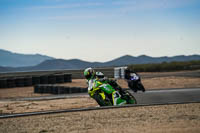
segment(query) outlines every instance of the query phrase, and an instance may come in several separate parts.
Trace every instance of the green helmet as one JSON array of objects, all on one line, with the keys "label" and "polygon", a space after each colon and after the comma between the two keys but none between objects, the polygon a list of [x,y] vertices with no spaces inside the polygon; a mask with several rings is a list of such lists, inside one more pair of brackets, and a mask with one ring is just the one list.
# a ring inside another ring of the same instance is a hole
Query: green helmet
[{"label": "green helmet", "polygon": [[89,80],[95,78],[95,72],[91,67],[84,70],[84,75],[87,80]]}]

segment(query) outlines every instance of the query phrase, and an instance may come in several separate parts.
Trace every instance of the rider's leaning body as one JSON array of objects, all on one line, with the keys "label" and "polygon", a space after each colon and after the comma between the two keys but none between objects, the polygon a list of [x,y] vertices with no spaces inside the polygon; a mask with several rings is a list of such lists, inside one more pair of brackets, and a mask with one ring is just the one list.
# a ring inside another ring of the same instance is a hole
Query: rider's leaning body
[{"label": "rider's leaning body", "polygon": [[92,68],[86,68],[84,72],[84,76],[86,77],[88,84],[88,92],[90,96],[91,97],[95,99],[96,100],[94,94],[95,96],[95,90],[99,89],[99,88],[104,92],[110,96],[112,96],[112,101],[113,103],[111,104],[116,105],[121,105],[126,104],[126,101],[122,99],[121,98],[121,94],[120,96],[119,92],[114,89],[113,88],[113,87],[102,80],[96,77],[95,72]]}]

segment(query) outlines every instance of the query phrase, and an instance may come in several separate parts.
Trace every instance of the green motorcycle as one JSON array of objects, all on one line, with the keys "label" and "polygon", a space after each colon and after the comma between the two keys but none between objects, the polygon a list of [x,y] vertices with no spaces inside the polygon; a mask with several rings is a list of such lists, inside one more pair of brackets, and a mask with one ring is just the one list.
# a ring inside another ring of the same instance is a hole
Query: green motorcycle
[{"label": "green motorcycle", "polygon": [[117,83],[112,80],[112,84],[110,81],[102,80],[96,80],[95,78],[92,88],[88,92],[91,97],[95,99],[97,103],[101,106],[107,106],[131,104],[137,104],[137,102],[134,96],[129,92],[125,90],[122,90],[117,84]]}]

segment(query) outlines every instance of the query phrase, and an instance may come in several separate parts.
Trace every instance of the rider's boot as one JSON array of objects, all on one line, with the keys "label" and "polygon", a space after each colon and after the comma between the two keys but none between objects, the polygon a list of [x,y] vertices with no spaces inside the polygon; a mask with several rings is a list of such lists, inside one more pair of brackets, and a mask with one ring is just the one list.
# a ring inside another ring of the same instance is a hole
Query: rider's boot
[{"label": "rider's boot", "polygon": [[112,94],[113,101],[113,105],[122,105],[126,104],[126,100],[122,99],[120,94],[118,93],[120,92],[114,91]]}]

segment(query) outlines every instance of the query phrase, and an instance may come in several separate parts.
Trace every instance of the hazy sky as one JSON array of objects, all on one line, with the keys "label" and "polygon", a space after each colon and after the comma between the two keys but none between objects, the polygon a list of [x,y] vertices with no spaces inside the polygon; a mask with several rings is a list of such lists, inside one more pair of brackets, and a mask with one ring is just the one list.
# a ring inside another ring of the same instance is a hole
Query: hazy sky
[{"label": "hazy sky", "polygon": [[77,58],[89,61],[107,61],[127,54],[137,56],[144,54],[156,57],[161,56],[165,56],[200,54],[200,0],[0,0],[0,49],[4,49],[19,53],[32,54],[39,53],[59,58],[68,59]]}]

